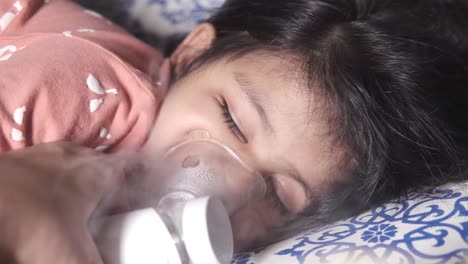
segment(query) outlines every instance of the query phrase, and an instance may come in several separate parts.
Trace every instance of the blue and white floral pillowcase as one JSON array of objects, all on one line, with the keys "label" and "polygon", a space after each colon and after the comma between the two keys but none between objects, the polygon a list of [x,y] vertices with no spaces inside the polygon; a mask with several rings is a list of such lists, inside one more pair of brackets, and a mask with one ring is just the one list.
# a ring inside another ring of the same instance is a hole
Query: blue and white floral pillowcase
[{"label": "blue and white floral pillowcase", "polygon": [[153,33],[159,36],[170,36],[176,34],[183,34],[189,32],[197,25],[208,18],[212,12],[224,2],[224,0],[126,0],[129,14],[134,20],[138,21],[143,29],[148,32]]},{"label": "blue and white floral pillowcase", "polygon": [[391,264],[402,263],[427,264],[468,263],[468,183],[440,187],[431,194],[412,194],[405,200],[384,205],[355,217],[304,233],[300,235],[270,246],[258,252],[243,253],[234,260],[235,264],[265,263],[272,264],[297,263],[372,264]]}]

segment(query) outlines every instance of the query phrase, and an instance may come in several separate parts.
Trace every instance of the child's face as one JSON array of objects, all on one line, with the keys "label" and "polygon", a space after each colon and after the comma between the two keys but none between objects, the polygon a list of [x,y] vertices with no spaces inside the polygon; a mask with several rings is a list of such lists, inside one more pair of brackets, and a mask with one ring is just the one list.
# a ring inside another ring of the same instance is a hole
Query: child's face
[{"label": "child's face", "polygon": [[[319,100],[313,96],[301,82],[301,78],[291,70],[295,67],[290,61],[263,54],[251,54],[237,59],[223,60],[206,65],[192,72],[172,85],[162,105],[157,121],[146,146],[145,151],[150,153],[163,152],[187,139],[191,131],[202,130],[207,131],[213,138],[234,150],[244,161],[259,172],[272,180],[271,192],[262,200],[253,202],[232,216],[237,250],[253,246],[257,243],[264,243],[272,233],[271,229],[282,226],[290,216],[300,212],[308,206],[317,192],[323,192],[331,178],[339,173],[338,163],[342,159],[338,152],[331,152],[328,127],[321,119],[321,114],[316,104]],[[278,200],[285,208],[278,207]]]},{"label": "child's face", "polygon": [[[331,177],[339,158],[335,154],[330,152],[327,128],[319,119],[319,115],[313,111],[314,98],[310,98],[308,92],[295,81],[297,78],[286,70],[291,64],[278,58],[261,55],[252,55],[229,61],[222,61],[208,65],[190,74],[173,85],[164,101],[149,142],[153,147],[151,151],[162,152],[187,139],[190,132],[197,130],[205,130],[215,139],[231,148],[247,163],[261,173],[273,178],[273,190],[287,209],[287,214],[276,206],[272,197],[254,203],[232,217],[235,228],[234,234],[242,247],[247,246],[246,242],[255,240],[266,235],[269,228],[280,226],[289,214],[298,213],[311,203],[311,198],[316,191],[323,191],[323,185]],[[223,108],[224,100],[228,107],[233,123],[228,123]]]}]

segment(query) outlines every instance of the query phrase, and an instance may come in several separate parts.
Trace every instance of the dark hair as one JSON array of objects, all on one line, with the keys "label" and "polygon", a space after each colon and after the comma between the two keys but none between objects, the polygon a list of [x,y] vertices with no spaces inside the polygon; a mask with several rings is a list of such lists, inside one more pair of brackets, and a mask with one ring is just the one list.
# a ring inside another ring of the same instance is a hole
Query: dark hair
[{"label": "dark hair", "polygon": [[328,117],[337,143],[344,147],[352,164],[352,173],[343,180],[332,183],[331,190],[318,196],[315,204],[303,213],[294,228],[308,228],[360,213],[391,199],[403,197],[411,191],[427,191],[442,184],[465,180],[468,136],[468,2],[463,0],[256,0],[228,0],[210,20],[217,30],[217,38],[211,47],[192,64],[196,66],[230,55],[240,55],[255,51],[274,51],[300,58],[300,68],[312,92],[320,92],[330,113]]}]

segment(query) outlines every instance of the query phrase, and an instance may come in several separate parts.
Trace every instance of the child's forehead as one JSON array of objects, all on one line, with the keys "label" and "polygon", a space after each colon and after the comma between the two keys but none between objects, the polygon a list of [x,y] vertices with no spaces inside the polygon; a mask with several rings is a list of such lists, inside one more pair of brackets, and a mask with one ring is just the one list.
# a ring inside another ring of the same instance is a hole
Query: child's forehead
[{"label": "child's forehead", "polygon": [[226,69],[233,77],[240,86],[243,84],[251,89],[253,93],[264,98],[268,101],[269,111],[278,113],[279,118],[286,118],[297,122],[295,126],[318,121],[320,110],[316,108],[321,105],[318,96],[313,93],[316,89],[308,86],[309,82],[304,79],[306,75],[301,69],[300,64],[293,56],[267,53],[251,53],[233,60],[226,60]]}]

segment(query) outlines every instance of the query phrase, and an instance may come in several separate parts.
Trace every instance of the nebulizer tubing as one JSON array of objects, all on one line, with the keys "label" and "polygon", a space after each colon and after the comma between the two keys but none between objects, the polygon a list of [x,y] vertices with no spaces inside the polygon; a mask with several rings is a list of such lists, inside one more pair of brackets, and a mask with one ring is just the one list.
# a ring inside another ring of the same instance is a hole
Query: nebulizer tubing
[{"label": "nebulizer tubing", "polygon": [[[197,131],[191,138],[170,149],[159,162],[155,162],[149,180],[154,179],[158,183],[150,190],[158,203],[153,206],[110,217],[101,222],[96,240],[102,256],[108,263],[125,264],[161,263],[176,264],[182,263],[205,264],[229,263],[233,255],[233,235],[229,216],[247,204],[251,200],[265,195],[266,185],[260,174],[249,167],[233,150],[208,136],[204,132]],[[139,201],[134,201],[137,208]]]}]

